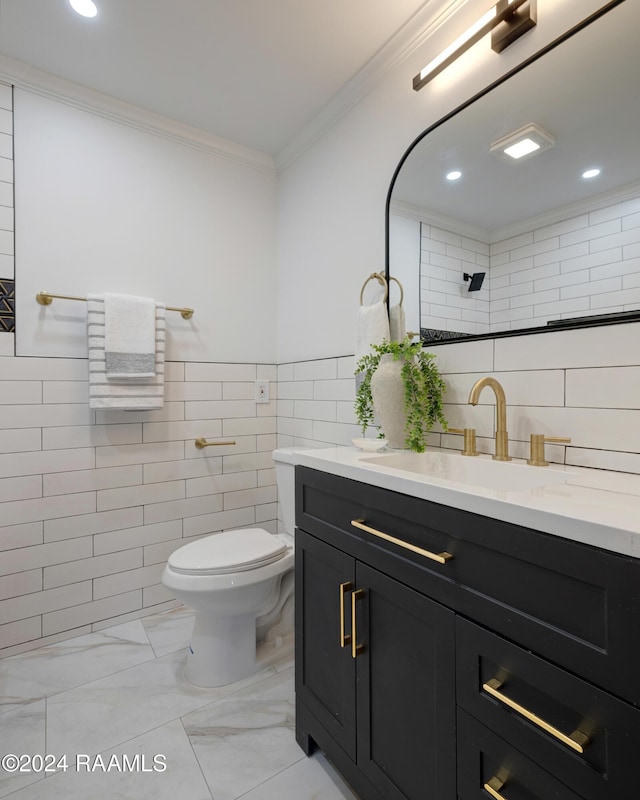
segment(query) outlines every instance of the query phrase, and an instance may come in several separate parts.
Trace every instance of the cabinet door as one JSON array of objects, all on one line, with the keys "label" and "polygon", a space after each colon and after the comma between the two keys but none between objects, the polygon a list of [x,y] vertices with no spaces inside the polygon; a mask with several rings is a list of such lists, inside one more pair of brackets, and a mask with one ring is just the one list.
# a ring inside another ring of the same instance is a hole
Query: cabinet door
[{"label": "cabinet door", "polygon": [[455,764],[456,741],[455,730],[454,613],[386,575],[357,562],[356,571],[356,590],[364,590],[356,595],[356,642],[362,648],[357,657],[358,766],[387,800],[454,800],[456,795]]},{"label": "cabinet door", "polygon": [[[349,642],[341,640],[341,629],[348,640],[350,633],[351,592],[355,579],[355,564],[354,559],[298,529],[296,533],[296,687],[297,701],[303,703],[332,738],[355,761],[356,756],[355,661],[352,657]],[[342,595],[344,608],[340,608]]]}]

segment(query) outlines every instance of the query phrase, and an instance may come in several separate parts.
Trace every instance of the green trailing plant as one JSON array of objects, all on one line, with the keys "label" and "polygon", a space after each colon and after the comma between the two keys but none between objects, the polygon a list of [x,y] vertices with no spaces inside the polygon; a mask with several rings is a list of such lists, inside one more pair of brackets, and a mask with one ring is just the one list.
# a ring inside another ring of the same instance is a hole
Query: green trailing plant
[{"label": "green trailing plant", "polygon": [[405,437],[405,448],[417,452],[424,452],[426,437],[437,421],[446,430],[447,426],[442,407],[445,384],[434,362],[436,356],[423,350],[420,340],[414,342],[407,336],[401,341],[384,341],[378,345],[371,345],[372,352],[362,357],[356,365],[356,374],[362,376],[362,381],[357,391],[355,405],[356,416],[364,435],[368,427],[376,426],[371,387],[371,379],[379,364],[382,356],[388,354],[392,355],[394,360],[402,361],[401,373],[404,386],[404,405],[406,414]]}]

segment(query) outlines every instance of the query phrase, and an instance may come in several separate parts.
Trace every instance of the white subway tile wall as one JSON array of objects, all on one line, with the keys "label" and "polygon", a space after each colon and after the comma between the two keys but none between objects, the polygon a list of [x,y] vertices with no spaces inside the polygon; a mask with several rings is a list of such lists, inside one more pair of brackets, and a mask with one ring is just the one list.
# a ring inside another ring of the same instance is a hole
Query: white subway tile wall
[{"label": "white subway tile wall", "polygon": [[[276,369],[275,365],[167,363],[166,395],[171,399],[160,412],[93,412],[88,409],[86,360],[21,358],[11,356],[0,358],[0,655],[6,655],[178,605],[159,579],[171,551],[206,534],[257,524],[275,533],[277,529],[277,492],[271,455],[276,446]],[[254,400],[254,380],[271,380],[271,403],[258,406]],[[198,450],[193,443],[197,437],[232,439],[236,444]]]},{"label": "white subway tile wall", "polygon": [[[469,392],[477,378],[491,374],[503,384],[507,399],[511,456],[528,458],[530,433],[572,438],[571,445],[545,445],[549,461],[640,474],[640,349],[638,345],[638,322],[576,330],[550,332],[499,339],[429,346],[446,381],[445,415],[451,427],[476,427],[480,452],[493,453],[495,418],[493,393],[486,391],[475,408],[467,404]],[[278,410],[278,446],[310,446],[349,445],[352,437],[362,435],[354,417],[355,384],[351,357],[278,365],[278,384]],[[462,437],[437,430],[430,435],[429,444],[462,450]]]},{"label": "white subway tile wall", "polygon": [[[488,244],[422,222],[421,229],[421,327],[440,329],[472,334],[546,325],[547,321],[580,316],[638,310],[640,304],[640,197],[612,202],[605,207],[578,214],[560,222],[534,228],[529,232]],[[486,282],[480,291],[469,294],[462,275],[483,269],[488,271]]]},{"label": "white subway tile wall", "polygon": [[489,272],[489,245],[481,241],[460,235],[423,222],[421,226],[420,287],[420,311],[421,327],[470,334],[481,334],[490,332],[489,282],[484,283],[479,291],[469,292],[470,281],[463,281],[464,274],[472,275],[477,272]]}]

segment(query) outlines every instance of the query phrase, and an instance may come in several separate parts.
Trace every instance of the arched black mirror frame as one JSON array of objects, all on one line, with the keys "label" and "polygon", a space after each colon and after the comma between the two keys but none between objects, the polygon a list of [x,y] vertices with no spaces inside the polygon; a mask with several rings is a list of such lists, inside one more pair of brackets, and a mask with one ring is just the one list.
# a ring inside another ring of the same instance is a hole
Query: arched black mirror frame
[{"label": "arched black mirror frame", "polygon": [[[421,133],[413,140],[401,158],[393,174],[386,199],[385,212],[385,276],[388,282],[390,278],[390,211],[393,191],[399,174],[408,158],[414,149],[425,137],[490,92],[596,21],[625,0],[612,0],[605,5],[538,51],[454,109]],[[640,311],[629,311],[608,315],[599,319],[586,317],[581,320],[574,319],[563,321],[552,326],[535,327],[481,334],[457,335],[436,340],[432,339],[423,342],[423,346],[445,343],[454,343],[552,332],[560,330],[616,324],[640,320]]]}]

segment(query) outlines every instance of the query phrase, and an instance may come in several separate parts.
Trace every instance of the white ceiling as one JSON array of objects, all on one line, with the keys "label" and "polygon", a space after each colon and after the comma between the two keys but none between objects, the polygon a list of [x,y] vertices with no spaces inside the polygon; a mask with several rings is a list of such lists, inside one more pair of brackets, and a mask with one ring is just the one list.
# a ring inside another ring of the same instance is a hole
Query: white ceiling
[{"label": "white ceiling", "polygon": [[428,0],[186,0],[96,0],[100,13],[93,19],[82,18],[70,9],[67,0],[0,0],[0,54],[223,138],[276,155],[382,47]]}]

